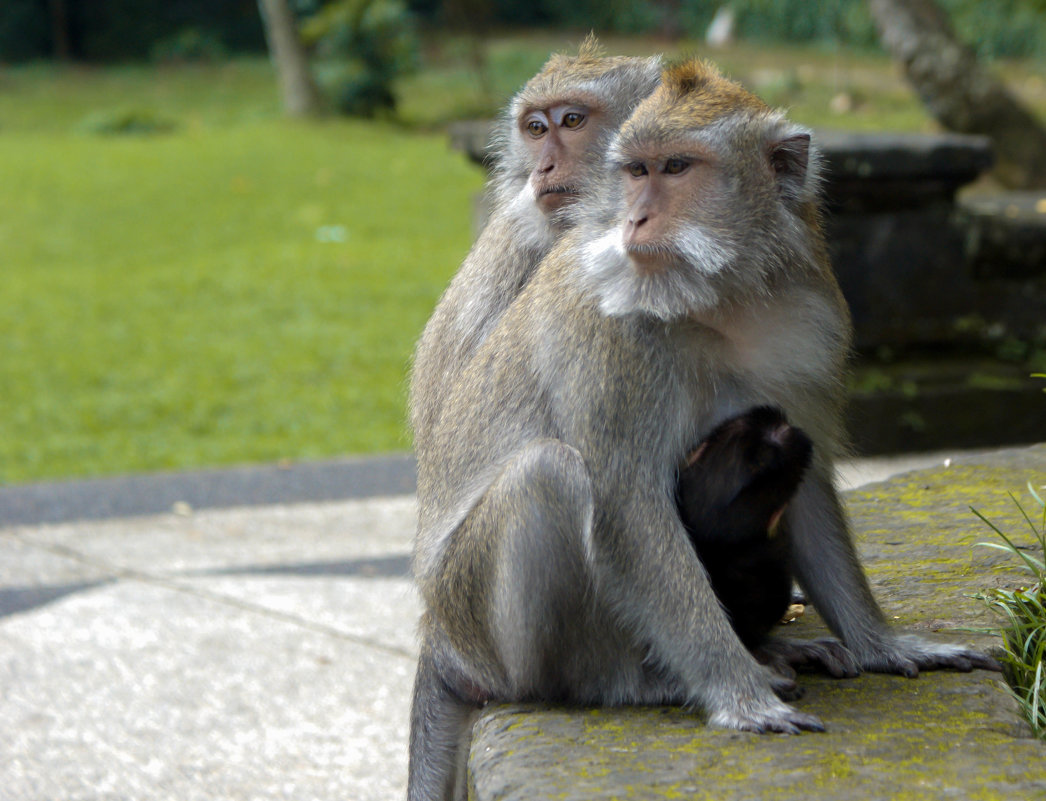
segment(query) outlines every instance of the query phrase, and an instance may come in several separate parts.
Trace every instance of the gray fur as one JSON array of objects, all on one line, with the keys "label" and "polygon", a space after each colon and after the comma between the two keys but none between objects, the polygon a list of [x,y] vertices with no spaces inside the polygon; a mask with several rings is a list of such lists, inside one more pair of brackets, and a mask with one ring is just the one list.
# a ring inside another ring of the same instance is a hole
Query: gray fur
[{"label": "gray fur", "polygon": [[[814,442],[815,460],[788,509],[798,580],[843,644],[776,645],[785,662],[802,654],[841,676],[860,668],[914,674],[920,666],[987,667],[991,660],[966,649],[939,645],[888,630],[858,562],[832,482],[832,462],[841,441],[842,374],[851,336],[848,314],[826,262],[816,213],[794,183],[783,192],[763,160],[782,125],[774,116],[751,114],[722,125],[714,142],[722,180],[710,196],[697,199],[674,233],[678,253],[701,259],[708,249],[683,242],[696,229],[702,239],[727,240],[730,265],[674,263],[683,279],[627,292],[629,261],[593,243],[610,241],[623,221],[619,169],[577,206],[577,225],[563,236],[475,347],[475,353],[446,384],[440,418],[418,448],[419,524],[413,567],[423,602],[421,687],[438,691],[415,696],[415,721],[442,715],[453,723],[486,701],[544,700],[609,704],[679,703],[702,709],[712,725],[755,731],[819,730],[821,722],[781,701],[796,689],[793,681],[764,667],[743,647],[718,604],[676,509],[677,467],[716,424],[755,405],[779,406]],[[411,800],[444,797],[465,754],[449,755],[447,735],[430,744],[412,740]],[[649,98],[636,114],[649,113]]]},{"label": "gray fur", "polygon": [[598,105],[603,114],[603,134],[581,171],[595,177],[602,169],[604,152],[617,129],[631,111],[657,84],[661,67],[660,58],[593,57],[573,59],[558,55],[513,98],[492,136],[498,156],[489,190],[493,203],[491,217],[440,300],[419,341],[414,356],[410,392],[410,418],[417,449],[422,450],[439,418],[449,387],[561,233],[574,223],[570,206],[548,217],[539,209],[528,183],[534,164],[519,127],[519,120],[529,108],[545,103],[581,100]]}]

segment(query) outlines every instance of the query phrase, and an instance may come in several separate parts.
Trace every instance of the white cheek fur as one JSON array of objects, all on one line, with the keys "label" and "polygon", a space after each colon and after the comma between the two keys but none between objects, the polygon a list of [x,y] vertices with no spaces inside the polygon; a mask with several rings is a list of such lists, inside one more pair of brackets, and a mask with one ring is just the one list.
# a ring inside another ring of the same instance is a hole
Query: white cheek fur
[{"label": "white cheek fur", "polygon": [[536,192],[527,180],[517,193],[508,198],[504,208],[505,215],[514,222],[517,227],[515,233],[518,239],[534,249],[546,250],[551,247],[554,237],[552,228],[545,214],[538,208]]},{"label": "white cheek fur", "polygon": [[651,315],[668,322],[716,306],[720,295],[709,279],[730,268],[735,256],[731,249],[717,243],[696,228],[671,245],[678,259],[662,271],[651,273],[637,271],[624,247],[622,229],[615,226],[585,244],[581,252],[579,278],[581,285],[597,298],[601,311],[608,316],[619,316],[637,312]]}]

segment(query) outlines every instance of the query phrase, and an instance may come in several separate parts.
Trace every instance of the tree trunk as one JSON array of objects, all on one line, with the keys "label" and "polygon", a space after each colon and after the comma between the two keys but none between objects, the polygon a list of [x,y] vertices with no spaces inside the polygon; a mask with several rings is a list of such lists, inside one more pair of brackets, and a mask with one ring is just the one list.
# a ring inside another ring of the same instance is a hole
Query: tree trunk
[{"label": "tree trunk", "polygon": [[883,43],[893,57],[903,65],[908,79],[930,112],[945,128],[958,132],[988,135],[993,139],[997,162],[996,175],[1003,184],[1016,188],[1046,188],[1046,129],[1009,91],[980,64],[973,51],[958,40],[946,14],[934,0],[867,0]]},{"label": "tree trunk", "polygon": [[258,0],[270,56],[279,78],[284,109],[287,114],[294,116],[310,116],[319,114],[321,106],[319,93],[310,71],[305,50],[298,37],[294,18],[286,0]]}]

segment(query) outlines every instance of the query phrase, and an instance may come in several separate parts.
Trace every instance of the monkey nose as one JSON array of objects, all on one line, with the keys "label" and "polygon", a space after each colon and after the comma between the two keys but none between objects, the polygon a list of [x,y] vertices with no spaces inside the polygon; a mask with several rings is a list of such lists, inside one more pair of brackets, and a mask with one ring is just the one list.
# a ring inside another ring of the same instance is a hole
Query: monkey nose
[{"label": "monkey nose", "polygon": [[637,228],[646,223],[648,219],[648,215],[644,214],[634,214],[629,216],[628,222],[632,227]]},{"label": "monkey nose", "polygon": [[637,240],[641,237],[640,229],[648,222],[648,216],[644,214],[642,215],[630,215],[627,220],[624,233],[624,237],[626,244],[637,244]]}]

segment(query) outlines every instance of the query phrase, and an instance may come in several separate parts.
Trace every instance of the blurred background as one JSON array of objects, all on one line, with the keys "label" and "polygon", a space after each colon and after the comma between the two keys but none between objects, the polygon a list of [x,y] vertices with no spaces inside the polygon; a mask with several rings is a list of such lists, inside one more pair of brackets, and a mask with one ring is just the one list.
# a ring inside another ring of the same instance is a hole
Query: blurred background
[{"label": "blurred background", "polygon": [[[829,150],[828,206],[837,268],[859,324],[853,384],[856,446],[865,452],[989,445],[1046,438],[1046,401],[1038,374],[1046,371],[1046,164],[1046,0],[831,0],[815,3],[804,0],[584,0],[567,4],[550,0],[4,0],[0,38],[0,485],[67,478],[410,450],[405,421],[406,378],[412,346],[441,291],[469,249],[485,175],[481,160],[485,124],[554,51],[570,51],[593,29],[611,54],[705,55],[796,120],[826,133]],[[948,139],[948,130],[990,139]]]}]

